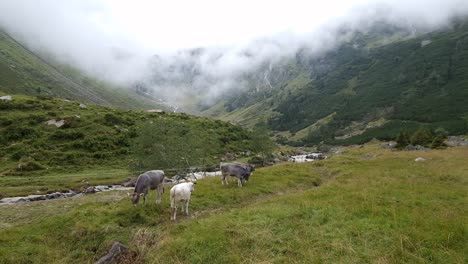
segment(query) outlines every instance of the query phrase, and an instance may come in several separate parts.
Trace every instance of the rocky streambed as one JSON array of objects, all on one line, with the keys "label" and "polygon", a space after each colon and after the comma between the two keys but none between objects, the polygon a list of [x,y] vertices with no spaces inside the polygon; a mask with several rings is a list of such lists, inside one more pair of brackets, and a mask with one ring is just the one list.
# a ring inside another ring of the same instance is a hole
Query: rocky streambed
[{"label": "rocky streambed", "polygon": [[30,202],[48,200],[66,198],[81,196],[88,194],[96,193],[100,192],[118,190],[133,190],[133,187],[127,187],[120,185],[100,185],[98,186],[92,186],[87,188],[83,191],[73,191],[71,190],[67,192],[56,192],[48,194],[36,195],[31,195],[19,197],[9,197],[0,199],[0,205],[12,204],[26,202]]}]

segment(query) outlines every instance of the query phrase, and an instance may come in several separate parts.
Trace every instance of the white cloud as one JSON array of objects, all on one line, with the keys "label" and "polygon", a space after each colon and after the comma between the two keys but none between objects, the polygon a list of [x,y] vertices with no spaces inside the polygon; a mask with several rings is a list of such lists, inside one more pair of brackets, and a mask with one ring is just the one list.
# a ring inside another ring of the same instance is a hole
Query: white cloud
[{"label": "white cloud", "polygon": [[[176,62],[196,64],[200,73],[193,85],[207,85],[212,94],[218,94],[238,84],[238,76],[262,63],[266,58],[273,59],[292,54],[305,44],[311,52],[315,52],[328,49],[336,43],[336,27],[342,23],[356,30],[377,19],[381,19],[407,26],[432,28],[446,24],[452,16],[468,14],[468,1],[464,0],[330,0],[324,1],[290,0],[286,1],[262,0],[242,0],[232,1],[210,0],[187,1],[179,0],[166,1],[146,0],[0,0],[0,25],[34,49],[44,49],[56,55],[58,59],[71,63],[86,71],[102,78],[124,83],[146,77],[150,69],[146,62],[152,55],[159,54],[163,63],[160,69],[151,69],[167,76],[181,76],[180,72],[167,72],[167,66]],[[205,54],[193,62],[177,50],[207,47]],[[174,90],[173,86],[162,90]]]}]

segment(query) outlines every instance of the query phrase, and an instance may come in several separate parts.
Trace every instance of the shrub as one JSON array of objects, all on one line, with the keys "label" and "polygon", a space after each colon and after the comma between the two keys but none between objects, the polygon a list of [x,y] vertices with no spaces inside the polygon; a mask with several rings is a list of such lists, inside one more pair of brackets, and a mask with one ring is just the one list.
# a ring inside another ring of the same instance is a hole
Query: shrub
[{"label": "shrub", "polygon": [[46,169],[44,166],[37,162],[33,161],[29,161],[23,164],[19,164],[16,169],[18,171],[31,171],[42,170]]},{"label": "shrub", "polygon": [[11,119],[3,117],[1,117],[0,120],[0,126],[8,126],[12,124],[14,122]]},{"label": "shrub", "polygon": [[79,127],[80,123],[80,119],[76,117],[67,117],[65,118],[64,119],[64,125],[60,127],[64,129],[69,128],[74,128]]},{"label": "shrub", "polygon": [[82,132],[70,131],[56,130],[50,137],[51,139],[62,140],[72,140],[81,139],[85,137],[85,136]]},{"label": "shrub", "polygon": [[412,135],[410,140],[412,145],[416,145],[427,146],[432,143],[432,135],[429,130],[425,129],[419,129]]},{"label": "shrub", "polygon": [[396,139],[397,145],[396,143],[396,148],[401,149],[402,149],[410,144],[410,136],[408,132],[404,131],[403,131],[399,133]]},{"label": "shrub", "polygon": [[441,148],[445,147],[445,145],[444,141],[446,137],[442,134],[438,134],[433,140],[431,144],[431,148],[435,149],[437,148]]},{"label": "shrub", "polygon": [[4,136],[7,141],[15,141],[27,138],[34,137],[39,137],[41,133],[37,130],[29,127],[9,126],[4,131]]}]

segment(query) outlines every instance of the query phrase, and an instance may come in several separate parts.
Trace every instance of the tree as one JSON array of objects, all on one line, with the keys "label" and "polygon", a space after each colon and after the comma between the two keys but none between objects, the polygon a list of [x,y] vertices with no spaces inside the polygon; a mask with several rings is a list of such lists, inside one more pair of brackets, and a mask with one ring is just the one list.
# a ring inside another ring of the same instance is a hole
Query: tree
[{"label": "tree", "polygon": [[411,144],[414,145],[428,146],[431,144],[432,140],[432,135],[430,131],[426,129],[418,129],[411,137]]},{"label": "tree", "polygon": [[133,146],[133,151],[137,160],[136,166],[141,170],[160,169],[174,169],[178,170],[187,168],[194,165],[199,166],[217,162],[214,157],[216,148],[214,140],[199,131],[183,121],[178,122],[162,120],[144,124]]},{"label": "tree", "polygon": [[438,148],[442,148],[446,146],[444,142],[444,141],[446,137],[442,134],[438,134],[434,139],[431,144],[431,148],[435,149]]},{"label": "tree", "polygon": [[410,138],[409,133],[405,131],[401,131],[398,135],[396,139],[397,145],[396,143],[396,148],[401,149],[409,145],[410,143]]},{"label": "tree", "polygon": [[267,158],[272,152],[276,146],[274,142],[272,141],[268,135],[268,131],[265,125],[257,125],[253,131],[252,132],[252,151],[255,153],[259,154],[262,158],[264,162],[265,162]]}]

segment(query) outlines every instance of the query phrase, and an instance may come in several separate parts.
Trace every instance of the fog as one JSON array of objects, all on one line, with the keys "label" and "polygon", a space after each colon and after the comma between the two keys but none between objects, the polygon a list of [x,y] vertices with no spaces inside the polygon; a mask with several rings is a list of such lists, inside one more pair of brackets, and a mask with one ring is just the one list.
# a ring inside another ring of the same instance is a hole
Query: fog
[{"label": "fog", "polygon": [[453,18],[468,15],[468,1],[452,0],[417,0],[413,1],[393,0],[331,0],[326,2],[293,0],[287,1],[213,1],[209,0],[191,1],[169,1],[81,0],[62,1],[58,0],[0,0],[0,27],[32,50],[51,55],[61,63],[68,63],[93,76],[127,87],[135,83],[142,83],[153,91],[153,95],[164,97],[174,102],[195,94],[202,100],[209,102],[228,91],[249,87],[243,76],[261,66],[269,65],[293,55],[300,49],[311,55],[318,55],[333,48],[355,32],[360,31],[365,32],[377,21],[389,23],[416,33],[448,26]]}]

